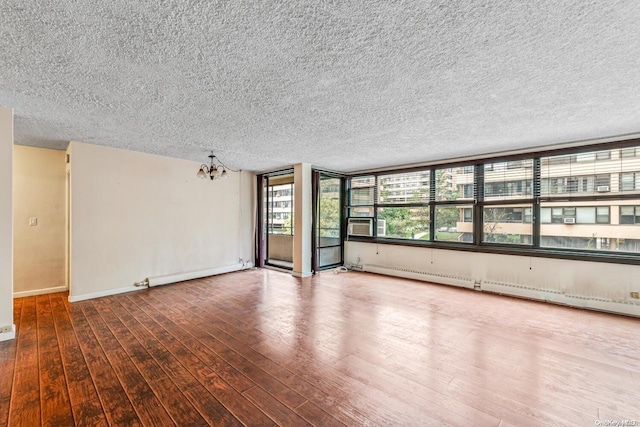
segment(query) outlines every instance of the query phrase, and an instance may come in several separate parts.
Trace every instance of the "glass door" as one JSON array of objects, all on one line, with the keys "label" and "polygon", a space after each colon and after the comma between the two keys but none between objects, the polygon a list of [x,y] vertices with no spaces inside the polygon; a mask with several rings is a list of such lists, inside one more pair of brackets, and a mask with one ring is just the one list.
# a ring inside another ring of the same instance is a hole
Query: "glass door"
[{"label": "glass door", "polygon": [[264,211],[263,215],[264,225],[264,264],[285,269],[292,269],[293,265],[294,213],[294,194],[293,173],[264,177],[263,198]]},{"label": "glass door", "polygon": [[317,267],[319,270],[341,265],[343,264],[342,209],[343,179],[323,172],[319,172],[317,180],[317,201],[315,227],[316,257]]}]

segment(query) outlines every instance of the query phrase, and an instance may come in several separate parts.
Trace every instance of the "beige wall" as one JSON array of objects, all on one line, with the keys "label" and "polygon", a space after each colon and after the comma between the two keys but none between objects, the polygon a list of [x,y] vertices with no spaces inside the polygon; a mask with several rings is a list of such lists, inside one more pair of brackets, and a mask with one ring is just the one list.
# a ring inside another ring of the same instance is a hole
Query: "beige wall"
[{"label": "beige wall", "polygon": [[74,300],[131,290],[132,284],[145,278],[236,265],[240,257],[253,261],[253,208],[255,196],[254,174],[246,173],[230,173],[229,179],[212,181],[196,178],[199,163],[75,142],[71,142],[69,149],[71,160],[71,270],[70,299]]},{"label": "beige wall", "polygon": [[[32,294],[60,291],[66,289],[65,272],[65,152],[61,151],[21,146],[14,147],[14,179],[13,183],[14,195],[13,203],[14,245],[14,297]],[[30,226],[29,218],[37,218],[37,226]]]},{"label": "beige wall", "polygon": [[[10,326],[13,330],[13,279],[12,258],[13,254],[12,219],[12,171],[13,149],[13,110],[0,106],[0,328]],[[11,339],[15,336],[15,331],[5,332],[0,329],[0,340]]]}]

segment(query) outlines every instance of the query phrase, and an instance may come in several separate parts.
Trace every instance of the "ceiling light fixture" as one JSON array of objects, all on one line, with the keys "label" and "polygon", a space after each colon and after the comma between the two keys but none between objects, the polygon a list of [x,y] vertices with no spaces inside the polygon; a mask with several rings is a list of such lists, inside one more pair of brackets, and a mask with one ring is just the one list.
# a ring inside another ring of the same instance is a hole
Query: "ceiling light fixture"
[{"label": "ceiling light fixture", "polygon": [[209,156],[210,160],[210,165],[202,164],[199,170],[196,175],[199,178],[203,179],[210,178],[210,180],[228,178],[228,171],[238,172],[227,167],[214,155],[213,150]]}]

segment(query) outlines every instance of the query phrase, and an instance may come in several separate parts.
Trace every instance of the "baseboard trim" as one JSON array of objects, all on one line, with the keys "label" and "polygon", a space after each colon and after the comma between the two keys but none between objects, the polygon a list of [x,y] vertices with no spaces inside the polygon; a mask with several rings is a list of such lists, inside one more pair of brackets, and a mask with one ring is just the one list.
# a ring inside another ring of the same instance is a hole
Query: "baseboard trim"
[{"label": "baseboard trim", "polygon": [[41,295],[60,292],[63,292],[67,290],[67,286],[59,286],[55,287],[24,291],[14,292],[13,295],[14,298],[20,298],[24,297]]},{"label": "baseboard trim", "polygon": [[3,341],[11,340],[16,338],[16,328],[14,323],[12,326],[11,324],[11,331],[7,332],[1,332],[0,335],[0,342]]},{"label": "baseboard trim", "polygon": [[72,303],[86,300],[119,294],[129,292],[145,289],[147,289],[135,286],[129,286],[120,288],[107,290],[93,293],[78,295],[69,295],[68,301]]},{"label": "baseboard trim", "polygon": [[310,277],[314,274],[311,272],[299,272],[293,271],[291,272],[292,276],[299,278],[305,278]]}]

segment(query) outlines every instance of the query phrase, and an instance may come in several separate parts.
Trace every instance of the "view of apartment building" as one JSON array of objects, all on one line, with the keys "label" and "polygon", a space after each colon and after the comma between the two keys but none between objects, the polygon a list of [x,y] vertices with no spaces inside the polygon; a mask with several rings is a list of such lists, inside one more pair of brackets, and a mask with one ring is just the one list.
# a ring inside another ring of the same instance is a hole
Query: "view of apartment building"
[{"label": "view of apartment building", "polygon": [[[488,163],[460,167],[357,177],[352,180],[349,216],[354,217],[373,217],[377,222],[377,236],[397,239],[430,240],[430,222],[433,213],[435,241],[474,242],[474,221],[483,218],[481,242],[521,245],[532,245],[536,203],[539,203],[540,247],[629,252],[640,252],[640,197],[633,197],[640,189],[640,148],[633,147],[589,152],[577,154],[539,157],[539,174],[533,158],[511,161]],[[477,172],[481,172],[482,192],[476,188]],[[537,178],[539,194],[533,194]],[[475,214],[473,209],[482,209],[481,217]],[[435,204],[433,211],[429,207]]]}]

